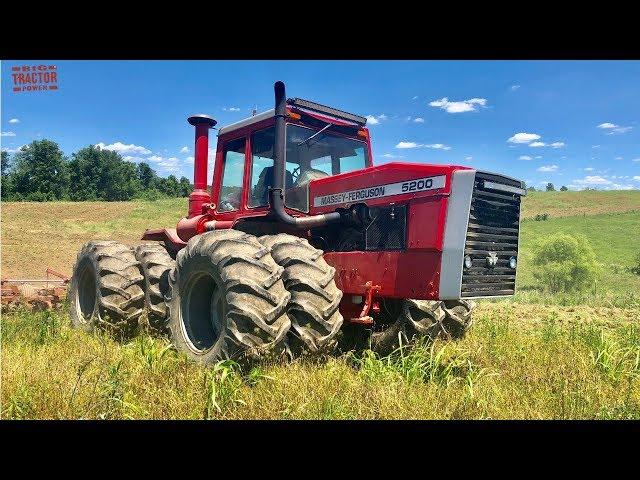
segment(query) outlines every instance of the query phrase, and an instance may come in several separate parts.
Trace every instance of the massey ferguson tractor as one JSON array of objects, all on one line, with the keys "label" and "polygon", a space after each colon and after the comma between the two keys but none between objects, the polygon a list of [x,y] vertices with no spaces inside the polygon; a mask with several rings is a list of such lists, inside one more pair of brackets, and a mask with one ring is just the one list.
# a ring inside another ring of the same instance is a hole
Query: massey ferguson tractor
[{"label": "massey ferguson tractor", "polygon": [[217,122],[207,115],[190,116],[188,122],[195,127],[194,191],[190,194],[188,214],[173,228],[148,229],[141,238],[150,242],[134,248],[111,241],[91,241],[81,248],[73,272],[69,293],[72,324],[89,331],[104,322],[137,322],[145,310],[151,325],[168,333],[174,346],[203,365],[224,359],[255,358],[271,352],[299,354],[365,346],[386,354],[403,342],[419,336],[461,338],[471,323],[472,298],[510,296],[515,292],[521,198],[526,192],[522,181],[461,166],[393,162],[374,167],[368,128],[363,117],[298,98],[286,99],[284,83],[275,83],[275,108],[219,129],[211,191],[207,192],[208,132]]}]

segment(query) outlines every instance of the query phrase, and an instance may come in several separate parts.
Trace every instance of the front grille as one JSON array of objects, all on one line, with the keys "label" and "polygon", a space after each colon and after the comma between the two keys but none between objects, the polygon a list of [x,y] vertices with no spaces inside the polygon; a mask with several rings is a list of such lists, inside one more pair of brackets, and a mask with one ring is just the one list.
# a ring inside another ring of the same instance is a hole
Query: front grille
[{"label": "front grille", "polygon": [[[472,258],[472,268],[463,268],[461,297],[472,297],[510,295],[515,293],[516,272],[508,266],[510,258],[518,256],[518,241],[521,197],[517,194],[486,188],[483,182],[487,181],[519,188],[520,182],[493,174],[478,172],[476,174],[472,198],[464,253]],[[487,257],[494,253],[498,260],[493,268],[487,264]]]},{"label": "front grille", "polygon": [[371,207],[369,213],[373,220],[366,229],[365,238],[367,251],[401,250],[405,248],[406,240],[406,214],[407,208],[405,204],[399,206],[395,206],[379,208]]}]

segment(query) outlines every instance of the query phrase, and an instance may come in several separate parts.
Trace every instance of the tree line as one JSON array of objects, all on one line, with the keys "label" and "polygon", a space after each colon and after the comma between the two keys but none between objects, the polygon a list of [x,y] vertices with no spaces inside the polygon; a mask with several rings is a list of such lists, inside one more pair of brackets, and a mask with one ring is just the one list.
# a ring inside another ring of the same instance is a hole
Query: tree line
[{"label": "tree line", "polygon": [[56,142],[44,139],[35,141],[25,146],[12,156],[6,151],[1,151],[1,182],[0,193],[3,201],[49,201],[60,200],[83,201],[124,201],[136,198],[153,199],[164,197],[187,197],[191,192],[193,187],[188,179],[183,176],[178,180],[173,174],[165,178],[161,177],[146,163],[135,164],[124,160],[119,153],[90,145],[66,157]]}]

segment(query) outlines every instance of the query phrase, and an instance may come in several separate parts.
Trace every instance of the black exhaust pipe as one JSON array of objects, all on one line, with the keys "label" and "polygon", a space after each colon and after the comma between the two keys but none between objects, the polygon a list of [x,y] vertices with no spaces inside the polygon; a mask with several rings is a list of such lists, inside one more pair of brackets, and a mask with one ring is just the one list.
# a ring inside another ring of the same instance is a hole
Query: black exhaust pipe
[{"label": "black exhaust pipe", "polygon": [[340,213],[336,212],[311,216],[297,217],[293,217],[287,213],[284,206],[285,202],[284,190],[286,134],[285,130],[286,102],[285,86],[283,82],[278,81],[274,84],[275,100],[275,130],[274,153],[274,171],[273,185],[269,191],[269,199],[272,211],[278,221],[293,227],[303,229],[307,229],[324,226],[330,223],[338,221],[341,219]]}]

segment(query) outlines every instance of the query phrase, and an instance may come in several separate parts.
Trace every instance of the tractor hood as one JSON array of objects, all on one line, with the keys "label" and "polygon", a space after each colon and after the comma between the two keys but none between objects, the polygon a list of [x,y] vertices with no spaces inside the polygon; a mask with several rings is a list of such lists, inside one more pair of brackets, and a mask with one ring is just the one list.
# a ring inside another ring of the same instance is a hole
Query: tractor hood
[{"label": "tractor hood", "polygon": [[402,202],[421,197],[449,195],[451,188],[451,181],[452,173],[457,170],[473,170],[468,167],[446,165],[433,165],[401,162],[392,162],[382,165],[315,180],[310,183],[309,189],[311,214],[325,213],[341,208],[346,208],[356,203],[365,203],[371,206]]}]

